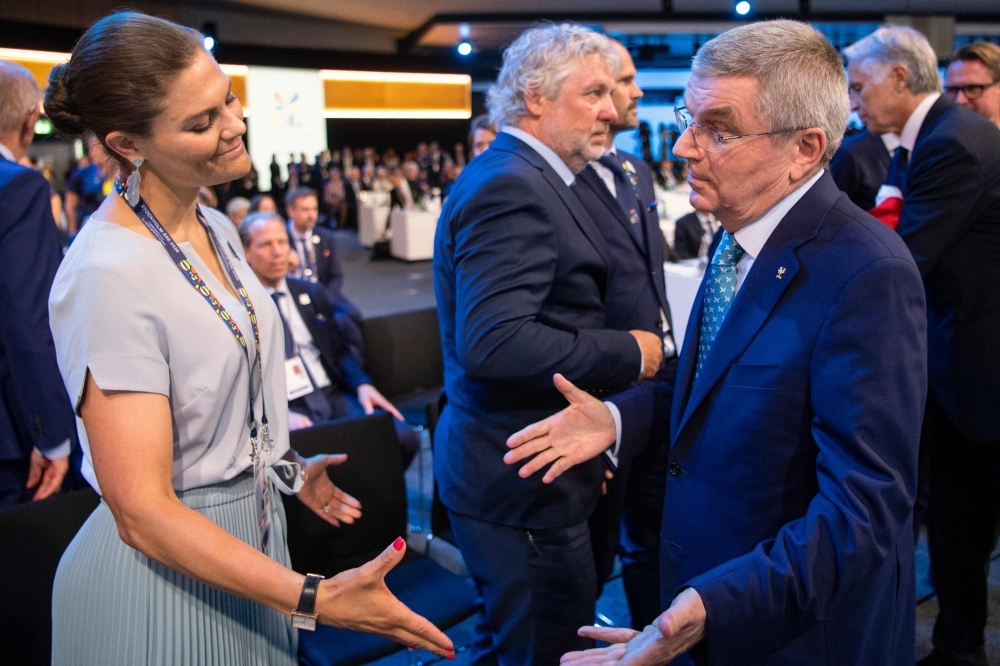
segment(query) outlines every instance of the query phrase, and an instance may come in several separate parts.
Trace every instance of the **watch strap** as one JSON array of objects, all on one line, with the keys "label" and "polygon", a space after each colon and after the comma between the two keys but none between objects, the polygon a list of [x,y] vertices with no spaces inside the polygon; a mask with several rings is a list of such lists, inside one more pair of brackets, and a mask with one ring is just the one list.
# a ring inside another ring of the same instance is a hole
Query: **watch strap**
[{"label": "watch strap", "polygon": [[311,614],[315,613],[315,605],[319,584],[324,578],[323,576],[311,573],[306,575],[303,585],[298,604],[295,611],[305,614]]}]

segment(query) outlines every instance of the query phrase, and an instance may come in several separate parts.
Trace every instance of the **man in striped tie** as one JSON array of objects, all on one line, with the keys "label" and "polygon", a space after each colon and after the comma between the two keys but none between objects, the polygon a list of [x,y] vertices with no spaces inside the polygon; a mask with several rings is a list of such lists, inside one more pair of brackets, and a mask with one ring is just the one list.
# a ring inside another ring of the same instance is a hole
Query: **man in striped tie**
[{"label": "man in striped tie", "polygon": [[564,655],[563,664],[830,664],[910,666],[914,663],[915,597],[912,514],[920,424],[926,385],[925,306],[919,272],[899,236],[855,206],[836,186],[826,168],[843,135],[848,113],[847,81],[837,52],[816,29],[793,21],[769,21],[736,28],[708,42],[698,51],[678,119],[682,132],[673,151],[688,162],[692,206],[715,215],[725,229],[691,313],[671,403],[662,387],[647,381],[601,403],[557,375],[556,382],[571,407],[510,437],[510,462],[524,463],[521,475],[551,464],[546,479],[618,442],[621,455],[659,429],[669,413],[669,450],[660,551],[661,616],[642,631],[586,627],[579,634],[613,643],[609,647]]}]

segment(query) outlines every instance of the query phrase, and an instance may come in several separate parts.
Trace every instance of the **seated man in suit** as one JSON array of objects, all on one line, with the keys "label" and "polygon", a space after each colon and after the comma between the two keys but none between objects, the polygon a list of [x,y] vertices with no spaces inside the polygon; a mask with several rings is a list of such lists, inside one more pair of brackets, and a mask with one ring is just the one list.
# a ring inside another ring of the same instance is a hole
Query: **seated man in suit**
[{"label": "seated man in suit", "polygon": [[717,219],[710,213],[695,211],[681,217],[676,221],[674,239],[674,254],[677,260],[697,258],[701,255],[701,248],[711,246],[716,234],[721,226]]},{"label": "seated man in suit", "polygon": [[572,189],[578,173],[603,154],[610,123],[617,119],[611,96],[618,59],[604,37],[580,26],[563,25],[527,30],[507,49],[498,82],[489,94],[489,109],[500,131],[488,150],[471,160],[454,186],[438,221],[433,266],[445,365],[445,404],[435,431],[435,477],[459,547],[484,603],[473,646],[473,663],[556,664],[564,651],[590,645],[575,629],[594,620],[597,580],[587,521],[600,496],[607,464],[599,459],[579,466],[550,486],[503,464],[508,434],[564,407],[566,402],[551,384],[552,372],[563,372],[591,390],[607,392],[656,373],[664,353],[662,336],[647,330],[613,330],[608,325],[604,298],[615,263],[606,239]]},{"label": "seated man in suit", "polygon": [[419,434],[403,420],[402,415],[372,384],[364,370],[362,361],[344,341],[335,320],[333,304],[328,292],[316,283],[287,277],[290,249],[283,219],[275,213],[253,213],[245,218],[240,231],[248,264],[275,300],[285,328],[286,376],[288,380],[290,429],[297,429],[327,420],[373,413],[377,407],[393,414],[398,435],[404,451],[404,464],[408,467],[419,447]]},{"label": "seated man in suit", "polygon": [[927,378],[925,306],[919,272],[902,239],[841,194],[825,168],[844,134],[849,107],[844,67],[836,50],[812,26],[792,21],[768,21],[737,27],[704,44],[695,57],[678,124],[683,131],[673,151],[689,163],[693,207],[713,213],[725,228],[691,312],[672,402],[660,398],[667,393],[648,381],[604,403],[556,376],[573,407],[511,438],[512,462],[536,455],[520,472],[532,473],[551,462],[547,480],[620,440],[621,452],[643,442],[669,416],[670,441],[661,542],[661,602],[666,611],[644,630],[582,628],[581,634],[614,642],[614,646],[565,656],[564,663],[703,664],[913,666],[915,657],[915,586],[912,520],[918,445]]},{"label": "seated man in suit", "polygon": [[921,663],[927,666],[986,664],[984,633],[987,619],[987,573],[1000,519],[1000,130],[986,118],[942,95],[935,52],[921,32],[901,26],[886,26],[846,49],[853,102],[863,120],[874,130],[900,134],[900,147],[894,159],[901,207],[896,230],[913,255],[922,276],[927,301],[929,385],[924,445],[929,483],[929,502],[926,515],[932,575],[940,608],[933,634],[934,651]]},{"label": "seated man in suit", "polygon": [[343,273],[337,252],[336,239],[332,231],[316,227],[319,214],[319,200],[316,191],[308,187],[298,187],[289,191],[285,198],[285,206],[289,221],[287,231],[291,247],[299,258],[299,268],[292,276],[309,282],[321,284],[327,291],[336,309],[337,321],[348,344],[359,357],[364,355],[363,335],[361,329],[362,315],[356,306],[342,294]]},{"label": "seated man in suit", "polygon": [[70,443],[76,426],[71,404],[61,379],[48,320],[48,295],[62,255],[49,199],[49,185],[40,173],[19,165],[34,137],[34,126],[40,114],[40,91],[31,73],[18,64],[0,61],[0,267],[0,381],[0,508],[46,497],[59,490],[69,466]]}]

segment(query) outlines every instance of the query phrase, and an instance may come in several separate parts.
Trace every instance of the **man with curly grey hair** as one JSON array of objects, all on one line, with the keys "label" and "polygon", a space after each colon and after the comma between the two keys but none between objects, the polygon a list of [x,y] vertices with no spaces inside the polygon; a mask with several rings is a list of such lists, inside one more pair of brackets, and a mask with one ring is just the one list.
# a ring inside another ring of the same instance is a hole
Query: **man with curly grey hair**
[{"label": "man with curly grey hair", "polygon": [[825,169],[843,134],[849,112],[846,79],[838,52],[811,26],[791,21],[768,21],[735,28],[706,43],[696,56],[678,119],[682,131],[673,152],[688,161],[693,207],[716,216],[724,230],[692,309],[671,403],[654,382],[640,382],[605,403],[568,386],[570,408],[511,437],[511,446],[548,459],[589,459],[614,442],[645,441],[669,418],[669,447],[660,548],[661,615],[642,631],[584,626],[580,634],[615,644],[563,656],[563,666],[689,664],[912,666],[914,662],[915,594],[912,513],[921,412],[926,392],[925,302],[916,265],[899,236],[852,204]]},{"label": "man with curly grey hair", "polygon": [[929,362],[929,384],[921,458],[926,465],[929,499],[926,516],[932,572],[940,609],[933,633],[934,651],[921,663],[927,665],[986,665],[984,634],[987,617],[987,571],[1000,517],[1000,296],[1000,130],[988,119],[942,95],[936,57],[925,37],[911,28],[887,25],[847,49],[852,103],[870,130],[900,134],[900,145],[889,171],[897,175],[880,208],[896,199],[896,216],[882,218],[893,226],[913,254],[923,279],[927,303]]},{"label": "man with curly grey hair", "polygon": [[610,330],[606,325],[605,292],[614,261],[602,233],[571,189],[580,171],[603,154],[610,123],[618,119],[611,99],[618,59],[604,37],[578,25],[555,25],[528,30],[507,49],[497,83],[487,97],[491,118],[500,131],[488,150],[471,161],[455,184],[440,217],[435,241],[434,273],[445,364],[445,403],[435,434],[435,477],[457,541],[484,603],[471,658],[475,664],[556,664],[565,651],[588,647],[590,640],[576,635],[578,626],[593,622],[596,599],[596,574],[587,521],[601,494],[606,470],[617,465],[619,449],[612,445],[602,458],[584,462],[552,483],[547,474],[522,474],[504,463],[508,435],[566,406],[565,400],[551,383],[556,372],[596,393],[609,393],[655,373],[664,354],[660,335],[644,330]]}]

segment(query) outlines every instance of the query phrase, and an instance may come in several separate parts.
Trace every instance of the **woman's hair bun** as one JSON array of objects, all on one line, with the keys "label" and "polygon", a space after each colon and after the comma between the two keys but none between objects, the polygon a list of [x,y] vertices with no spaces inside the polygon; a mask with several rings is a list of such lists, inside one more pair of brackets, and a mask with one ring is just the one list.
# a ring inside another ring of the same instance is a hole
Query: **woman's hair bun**
[{"label": "woman's hair bun", "polygon": [[77,136],[86,132],[88,128],[72,100],[66,80],[70,63],[63,63],[52,68],[49,78],[49,86],[46,91],[44,101],[44,111],[56,130],[64,135]]}]

